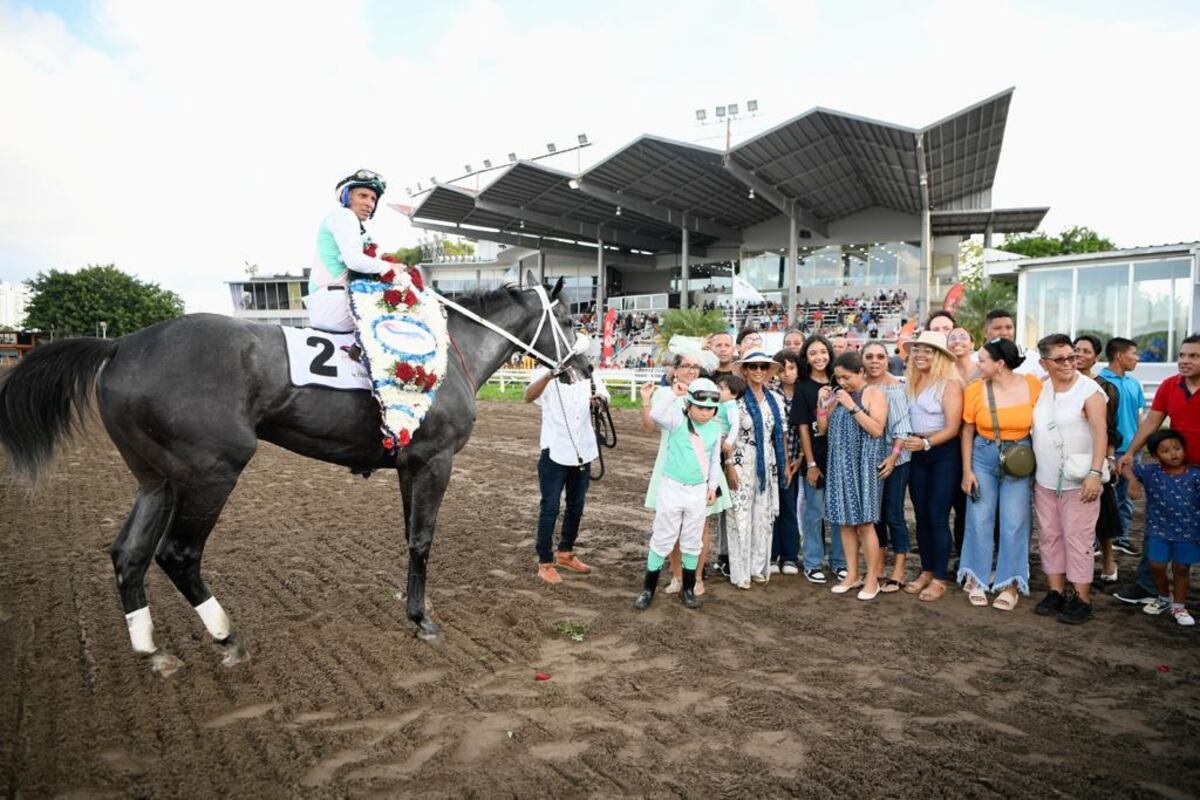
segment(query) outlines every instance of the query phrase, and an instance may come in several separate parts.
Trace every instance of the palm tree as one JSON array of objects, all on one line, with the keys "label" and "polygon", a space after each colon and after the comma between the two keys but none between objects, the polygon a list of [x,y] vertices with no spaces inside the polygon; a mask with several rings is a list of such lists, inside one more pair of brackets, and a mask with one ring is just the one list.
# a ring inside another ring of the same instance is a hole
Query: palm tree
[{"label": "palm tree", "polygon": [[706,312],[698,309],[690,308],[688,309],[672,309],[663,314],[656,342],[656,350],[660,353],[665,352],[668,343],[673,336],[678,335],[701,337],[714,333],[728,331],[729,324],[721,310],[713,309]]},{"label": "palm tree", "polygon": [[1016,314],[1016,288],[1010,284],[997,281],[989,281],[981,284],[968,285],[959,306],[955,313],[955,317],[959,325],[970,332],[975,342],[982,342],[985,319],[988,312],[997,308],[1002,308]]}]

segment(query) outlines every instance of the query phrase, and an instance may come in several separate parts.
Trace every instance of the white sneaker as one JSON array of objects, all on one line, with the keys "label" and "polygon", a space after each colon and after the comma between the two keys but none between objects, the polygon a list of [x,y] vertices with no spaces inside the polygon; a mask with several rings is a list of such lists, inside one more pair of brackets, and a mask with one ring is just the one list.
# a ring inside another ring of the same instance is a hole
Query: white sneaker
[{"label": "white sneaker", "polygon": [[1118,581],[1119,568],[1115,568],[1111,574],[1101,572],[1099,577],[1102,583],[1114,583]]},{"label": "white sneaker", "polygon": [[671,582],[665,590],[665,593],[670,594],[674,594],[680,592],[682,587],[682,583],[680,579],[672,578]]},{"label": "white sneaker", "polygon": [[778,564],[771,564],[770,569],[770,574],[775,575],[780,573],[780,568]]},{"label": "white sneaker", "polygon": [[[751,581],[754,583],[767,583],[769,577],[757,574],[751,574]],[[775,570],[773,568],[772,572],[773,574]]]},{"label": "white sneaker", "polygon": [[1159,615],[1171,609],[1171,602],[1166,598],[1158,597],[1143,605],[1143,612],[1150,615]]},{"label": "white sneaker", "polygon": [[799,575],[799,570],[797,565],[790,563],[786,563],[782,568],[782,574],[787,575]]},{"label": "white sneaker", "polygon": [[1169,612],[1171,615],[1180,626],[1191,626],[1195,625],[1195,620],[1184,606],[1172,606]]}]

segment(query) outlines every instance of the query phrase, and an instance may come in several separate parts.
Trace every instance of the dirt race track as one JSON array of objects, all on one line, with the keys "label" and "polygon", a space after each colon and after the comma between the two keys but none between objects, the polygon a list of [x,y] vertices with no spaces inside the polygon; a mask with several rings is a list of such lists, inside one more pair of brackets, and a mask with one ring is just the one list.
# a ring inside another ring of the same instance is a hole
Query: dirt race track
[{"label": "dirt race track", "polygon": [[[458,458],[431,559],[430,612],[445,627],[443,646],[416,641],[397,594],[407,565],[394,476],[378,472],[370,481],[264,444],[234,493],[207,549],[206,578],[244,635],[253,662],[226,670],[196,616],[155,566],[146,581],[159,642],[187,663],[172,679],[159,678],[131,653],[106,549],[133,501],[134,483],[99,426],[65,450],[38,496],[30,497],[0,473],[0,786],[8,797],[686,796],[927,797],[1193,797],[1200,792],[1200,634],[1100,596],[1094,621],[1076,628],[1035,616],[1026,598],[1014,613],[970,608],[957,590],[929,606],[901,593],[866,604],[785,576],[745,592],[714,582],[699,613],[661,593],[649,613],[633,613],[650,517],[640,506],[657,439],[637,432],[635,412],[618,413],[619,448],[608,452],[610,474],[590,493],[579,550],[597,572],[551,589],[535,582],[532,546],[536,505],[537,412],[526,406],[484,404],[473,441]],[[564,620],[588,626],[582,643],[554,630]],[[1124,558],[1120,570],[1131,576],[1136,561]],[[1034,558],[1035,595],[1044,590]]]}]

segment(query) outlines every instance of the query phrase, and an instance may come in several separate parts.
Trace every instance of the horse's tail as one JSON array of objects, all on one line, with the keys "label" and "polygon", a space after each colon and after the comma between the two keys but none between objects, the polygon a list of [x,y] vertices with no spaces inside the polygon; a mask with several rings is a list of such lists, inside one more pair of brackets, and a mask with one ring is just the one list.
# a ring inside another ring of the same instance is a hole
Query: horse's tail
[{"label": "horse's tail", "polygon": [[7,451],[14,474],[34,482],[50,461],[57,446],[81,424],[90,405],[92,389],[99,370],[113,355],[117,347],[116,340],[85,338],[60,340],[39,346],[30,351],[7,376],[0,378],[0,447]]}]

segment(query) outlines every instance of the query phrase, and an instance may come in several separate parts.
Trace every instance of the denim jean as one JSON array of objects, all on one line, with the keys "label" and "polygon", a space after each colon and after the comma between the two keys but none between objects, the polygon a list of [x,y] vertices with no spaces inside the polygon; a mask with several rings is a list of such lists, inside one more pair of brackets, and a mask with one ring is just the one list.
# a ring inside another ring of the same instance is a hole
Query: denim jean
[{"label": "denim jean", "polygon": [[1133,513],[1133,502],[1128,496],[1129,481],[1123,476],[1119,476],[1117,480],[1113,485],[1116,494],[1120,525],[1120,532],[1117,537],[1117,541],[1128,542]]},{"label": "denim jean", "polygon": [[[805,571],[820,569],[825,559],[824,532],[824,502],[825,492],[824,488],[817,489],[809,484],[806,480],[802,480],[805,503],[802,525],[802,546]],[[847,567],[839,529],[831,532],[830,566],[835,570]]]},{"label": "denim jean", "polygon": [[537,532],[536,550],[540,563],[552,563],[554,559],[552,548],[554,530],[560,506],[560,500],[565,487],[566,503],[558,549],[561,553],[573,551],[590,481],[590,463],[583,467],[562,465],[551,460],[548,449],[543,449],[538,464],[538,473],[541,498]]},{"label": "denim jean", "polygon": [[961,484],[961,452],[957,438],[927,450],[914,452],[910,463],[909,490],[916,518],[916,531],[923,572],[931,572],[937,580],[949,580],[948,563],[951,538],[949,515],[953,502],[954,489]]},{"label": "denim jean", "polygon": [[[972,451],[972,469],[978,482],[980,499],[968,501],[964,542],[957,577],[960,584],[969,576],[981,587],[999,591],[1014,584],[1022,594],[1029,595],[1029,553],[1031,533],[1031,477],[1018,478],[1005,474],[999,462],[999,449],[994,441],[976,435]],[[992,574],[993,538],[997,515],[999,519],[1000,536],[993,582],[989,580]],[[1011,443],[1031,446],[1029,437]]]},{"label": "denim jean", "polygon": [[890,542],[893,553],[906,555],[909,551],[909,536],[905,512],[905,496],[909,479],[910,462],[897,466],[882,485],[881,518],[875,527],[881,548],[887,548]]},{"label": "denim jean", "polygon": [[799,484],[803,479],[796,476],[790,485],[780,492],[779,505],[779,513],[774,522],[771,556],[771,563],[790,563],[795,565],[798,561],[799,541],[800,537],[796,512],[796,503]]}]

